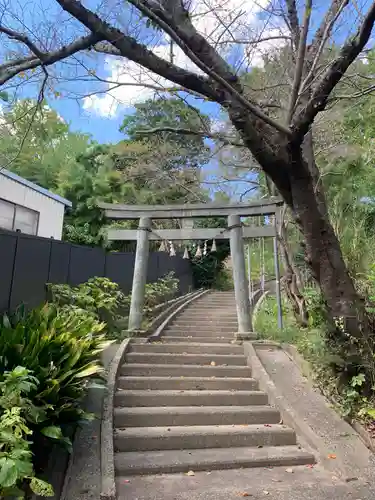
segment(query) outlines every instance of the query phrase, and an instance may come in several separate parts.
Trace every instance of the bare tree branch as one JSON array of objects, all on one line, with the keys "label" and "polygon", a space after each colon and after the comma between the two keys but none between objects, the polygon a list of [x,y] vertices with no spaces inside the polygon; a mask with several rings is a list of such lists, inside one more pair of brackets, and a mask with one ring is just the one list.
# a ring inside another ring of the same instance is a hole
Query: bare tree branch
[{"label": "bare tree branch", "polygon": [[293,39],[295,49],[297,49],[299,45],[299,41],[300,33],[299,23],[297,9],[295,0],[286,0],[287,10],[287,18],[290,29]]},{"label": "bare tree branch", "polygon": [[205,131],[194,130],[183,128],[178,128],[170,126],[162,126],[149,129],[137,130],[136,135],[138,137],[160,133],[164,132],[168,132],[185,135],[191,135],[208,138],[219,141],[226,145],[229,145],[243,148],[246,147],[243,143],[216,133],[212,133]]},{"label": "bare tree branch", "polygon": [[[209,45],[202,36],[200,42],[210,48],[215,54],[214,63],[212,66],[205,63],[203,58],[198,56],[190,47],[186,40],[179,36],[180,29],[176,30],[174,24],[173,19],[164,20],[165,14],[161,16],[160,9],[153,9],[148,6],[146,1],[134,0],[127,0],[132,4],[138,8],[142,12],[157,23],[180,47],[189,58],[203,71],[224,88],[242,104],[257,117],[286,135],[290,135],[290,130],[267,115],[258,107],[243,97],[243,95],[237,90],[227,80],[235,81],[238,79],[231,73],[227,64]],[[211,68],[217,66],[219,71],[222,67],[227,75],[227,79]],[[199,36],[191,24],[188,26],[192,31],[194,36]],[[191,32],[189,37],[183,37],[192,41]]]},{"label": "bare tree branch", "polygon": [[306,0],[306,4],[305,8],[304,19],[299,38],[299,43],[295,71],[294,79],[290,98],[288,107],[287,120],[287,124],[289,125],[291,121],[297,99],[302,77],[304,66],[307,38],[310,21],[312,5],[312,0]]},{"label": "bare tree branch", "polygon": [[45,53],[40,52],[38,58],[28,58],[15,60],[13,65],[7,63],[4,65],[0,66],[0,85],[2,85],[15,76],[20,73],[30,69],[36,68],[40,66],[46,67],[66,58],[78,52],[89,48],[102,39],[100,35],[93,33],[87,36],[79,38],[70,44],[53,51]]},{"label": "bare tree branch", "polygon": [[296,141],[301,142],[317,114],[325,109],[330,94],[342,78],[348,68],[360,53],[369,40],[375,21],[375,2],[373,2],[366,15],[362,24],[358,29],[356,35],[348,39],[341,49],[338,56],[334,59],[325,72],[320,80],[312,91],[311,97],[305,108],[299,112],[293,121],[292,127]]},{"label": "bare tree branch", "polygon": [[101,39],[107,40],[119,51],[114,54],[119,55],[133,61],[151,71],[177,84],[190,89],[211,99],[217,100],[218,96],[207,78],[193,73],[171,63],[156,55],[144,45],[139,43],[133,38],[124,34],[123,32],[103,21],[91,11],[83,6],[80,1],[72,0],[56,0],[64,10],[68,12],[77,19],[91,31],[100,35]]},{"label": "bare tree branch", "polygon": [[309,83],[314,74],[321,55],[328,40],[331,34],[334,24],[346,6],[349,0],[342,0],[342,1],[337,10],[325,26],[324,31],[320,39],[316,39],[316,43],[320,43],[315,48],[310,50],[310,56],[313,56],[313,59],[310,63],[310,69],[301,86],[301,93],[303,93],[305,88]]},{"label": "bare tree branch", "polygon": [[8,38],[22,42],[23,44],[27,46],[34,55],[41,60],[43,59],[44,54],[36,46],[30,39],[30,38],[23,34],[10,29],[4,26],[0,25],[0,33],[5,33],[8,37]]},{"label": "bare tree branch", "polygon": [[276,35],[274,36],[268,36],[252,40],[246,40],[236,39],[224,41],[220,41],[215,44],[219,46],[224,45],[238,44],[241,45],[247,45],[251,46],[260,44],[264,42],[272,41],[277,40],[292,40],[291,36],[285,35]]}]

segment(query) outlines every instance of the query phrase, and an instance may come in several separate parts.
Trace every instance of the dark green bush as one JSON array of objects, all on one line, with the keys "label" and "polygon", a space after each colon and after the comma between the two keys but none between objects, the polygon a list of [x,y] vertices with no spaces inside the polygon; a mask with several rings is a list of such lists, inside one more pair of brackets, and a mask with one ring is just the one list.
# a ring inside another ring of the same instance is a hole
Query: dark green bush
[{"label": "dark green bush", "polygon": [[99,362],[100,353],[112,342],[107,341],[103,333],[104,325],[80,309],[73,307],[59,309],[54,304],[47,304],[26,314],[21,308],[13,315],[4,315],[0,327],[0,373],[13,370],[16,366],[22,366],[31,371],[39,383],[37,387],[32,389],[29,394],[30,399],[37,405],[46,407],[46,414],[49,425],[64,425],[79,421],[86,416],[80,406],[90,378],[100,376],[103,370]]}]

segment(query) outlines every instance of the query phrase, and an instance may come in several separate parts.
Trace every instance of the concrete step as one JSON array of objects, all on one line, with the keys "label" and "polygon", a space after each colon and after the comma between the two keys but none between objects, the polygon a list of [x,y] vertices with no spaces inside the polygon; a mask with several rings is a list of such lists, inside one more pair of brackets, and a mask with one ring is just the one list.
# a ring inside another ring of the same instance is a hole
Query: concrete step
[{"label": "concrete step", "polygon": [[293,430],[282,425],[275,424],[268,427],[260,425],[237,426],[233,425],[211,426],[183,426],[161,427],[135,427],[127,429],[116,429],[114,435],[114,447],[116,451],[144,451],[219,448],[270,446],[287,446],[296,444],[296,436]]},{"label": "concrete step", "polygon": [[[233,335],[228,336],[224,337],[194,336],[189,335],[185,336],[163,335],[160,340],[170,342],[180,342],[184,343],[188,342],[207,343],[221,343],[230,344],[235,341]],[[256,334],[254,334],[254,339],[256,339]]]},{"label": "concrete step", "polygon": [[[210,311],[205,307],[192,307],[182,311],[178,314],[178,318],[203,317],[208,314],[213,317],[212,311]],[[229,319],[237,319],[237,310],[222,310],[220,307],[216,313],[221,317]]]},{"label": "concrete step", "polygon": [[207,354],[188,354],[154,353],[146,353],[132,352],[125,355],[125,361],[128,363],[140,363],[159,364],[204,365],[210,365],[213,363],[218,366],[222,365],[237,366],[246,366],[246,359],[244,355],[229,355]]},{"label": "concrete step", "polygon": [[160,377],[156,376],[146,377],[129,376],[118,378],[118,387],[122,389],[137,390],[224,390],[258,390],[258,384],[256,380],[251,378],[234,378],[180,377]]},{"label": "concrete step", "polygon": [[135,364],[125,364],[120,367],[120,375],[124,376],[128,375],[133,376],[170,376],[211,377],[251,377],[251,369],[247,366],[212,366],[171,364]]},{"label": "concrete step", "polygon": [[237,318],[218,317],[212,314],[207,314],[207,310],[204,317],[193,317],[191,316],[182,318],[178,316],[174,321],[173,324],[178,323],[183,325],[189,323],[198,323],[200,322],[206,324],[217,323],[230,324],[237,323]]},{"label": "concrete step", "polygon": [[165,341],[162,343],[155,343],[155,342],[143,344],[132,344],[130,347],[130,352],[149,353],[162,353],[191,354],[232,354],[243,355],[244,351],[242,346],[227,344],[214,344],[210,343],[206,344],[193,342],[189,343],[170,343]]},{"label": "concrete step", "polygon": [[[151,452],[115,452],[115,470],[118,475],[135,475],[152,474],[185,473],[190,470],[201,471],[263,467],[288,467],[292,466],[314,464],[316,459],[313,454],[302,450],[297,446],[291,445],[287,446],[278,446],[263,448],[244,447],[238,448],[223,448],[189,450],[170,450]],[[119,478],[119,483],[125,483]]]},{"label": "concrete step", "polygon": [[142,407],[136,408],[118,407],[114,409],[114,423],[115,427],[137,427],[160,426],[228,425],[267,424],[277,424],[281,421],[279,411],[272,407],[260,405],[262,406],[235,406],[171,407]]},{"label": "concrete step", "polygon": [[267,394],[261,391],[241,391],[219,390],[210,391],[206,390],[155,390],[151,391],[147,390],[125,390],[119,389],[115,394],[115,406],[137,407],[174,406],[237,406],[268,405],[268,398]]},{"label": "concrete step", "polygon": [[210,334],[214,334],[220,336],[226,333],[234,335],[238,330],[238,325],[217,325],[209,326],[208,324],[197,326],[199,325],[188,325],[172,324],[166,328],[166,331],[170,331],[182,333],[187,333],[191,335],[195,333],[200,335],[205,336],[206,333]]},{"label": "concrete step", "polygon": [[169,335],[178,336],[184,335],[191,337],[195,337],[193,336],[200,337],[200,336],[215,337],[230,338],[233,340],[236,333],[238,329],[237,328],[228,332],[224,331],[221,331],[217,329],[203,328],[190,329],[182,328],[175,328],[172,326],[168,326],[163,332],[163,336]]},{"label": "concrete step", "polygon": [[218,319],[191,320],[185,320],[183,321],[178,319],[172,323],[171,326],[176,327],[181,327],[208,328],[212,329],[213,328],[223,328],[221,327],[229,328],[234,331],[237,331],[238,327],[237,320],[233,321],[231,320],[227,321]]}]

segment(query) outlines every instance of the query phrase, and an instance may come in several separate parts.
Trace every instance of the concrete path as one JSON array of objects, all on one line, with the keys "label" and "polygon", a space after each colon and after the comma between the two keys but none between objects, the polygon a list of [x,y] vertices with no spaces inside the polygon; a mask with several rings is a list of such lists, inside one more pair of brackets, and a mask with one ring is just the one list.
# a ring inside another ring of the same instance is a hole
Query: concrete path
[{"label": "concrete path", "polygon": [[[262,384],[254,366],[248,366],[244,346],[232,341],[237,328],[233,296],[229,294],[219,297],[212,294],[186,308],[167,329],[159,343],[133,343],[120,372],[115,400],[114,423],[115,431],[114,442],[118,500],[233,500],[241,498],[284,500],[375,500],[375,490],[373,457],[350,426],[339,417],[320,394],[313,390],[296,365],[283,351],[265,347],[257,348],[258,356],[278,390],[278,409],[268,403],[267,393],[259,390],[258,381]],[[97,422],[85,429],[82,436],[84,447],[79,449],[73,460],[64,500],[99,500],[99,431]],[[284,424],[279,413],[281,402],[292,409],[302,428],[308,429],[308,439]],[[328,454],[337,458],[327,460]]]},{"label": "concrete path", "polygon": [[119,499],[124,500],[235,500],[247,497],[253,500],[375,500],[374,480],[372,484],[356,481],[347,484],[318,466],[311,468],[298,466],[290,468],[268,468],[205,472],[199,472],[192,476],[184,474],[174,474],[154,476],[119,478],[117,483]]}]

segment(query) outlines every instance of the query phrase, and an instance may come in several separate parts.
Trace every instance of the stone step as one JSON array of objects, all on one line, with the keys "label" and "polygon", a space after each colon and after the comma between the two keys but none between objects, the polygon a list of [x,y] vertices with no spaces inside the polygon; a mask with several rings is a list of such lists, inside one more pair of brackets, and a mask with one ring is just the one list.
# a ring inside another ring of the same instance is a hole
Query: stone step
[{"label": "stone step", "polygon": [[120,367],[120,375],[124,376],[128,375],[133,376],[179,376],[202,377],[251,377],[251,369],[247,366],[212,366],[171,364],[137,364],[125,364]]},{"label": "stone step", "polygon": [[192,305],[188,308],[185,309],[185,311],[194,310],[196,311],[204,309],[207,311],[211,311],[215,309],[225,309],[229,311],[236,311],[236,305],[235,301],[228,301],[218,300],[216,301],[212,300],[210,301],[200,302]]},{"label": "stone step", "polygon": [[219,425],[276,424],[280,423],[280,416],[279,411],[272,407],[268,406],[208,406],[198,407],[144,407],[134,408],[118,407],[114,409],[114,423],[115,427],[146,427],[150,426]]},{"label": "stone step", "polygon": [[187,333],[191,335],[195,333],[195,334],[205,336],[206,333],[210,334],[214,334],[218,336],[225,334],[230,334],[234,335],[238,330],[238,325],[223,325],[209,326],[208,324],[202,325],[184,325],[172,324],[167,327],[165,331],[170,331],[182,333]]},{"label": "stone step", "polygon": [[210,365],[213,363],[218,366],[222,365],[237,366],[246,366],[246,359],[244,355],[236,355],[232,354],[230,355],[208,354],[183,354],[163,353],[131,352],[125,355],[125,361],[128,363],[139,363],[160,364],[203,365]]},{"label": "stone step", "polygon": [[206,344],[193,342],[189,343],[170,343],[166,342],[160,343],[151,342],[153,343],[139,344],[132,344],[130,347],[130,352],[149,353],[156,353],[199,354],[234,354],[243,355],[244,353],[242,346],[223,344],[214,344],[210,343]]},{"label": "stone step", "polygon": [[258,384],[256,380],[251,378],[235,378],[181,377],[161,377],[155,376],[147,377],[127,376],[118,378],[118,387],[122,389],[137,390],[224,390],[258,390]]},{"label": "stone step", "polygon": [[[213,316],[213,312],[208,310],[204,307],[192,307],[181,311],[178,315],[179,318],[192,317],[204,317],[208,315]],[[223,310],[219,308],[214,314],[218,314],[221,317],[229,319],[237,319],[237,310]]]},{"label": "stone step", "polygon": [[239,426],[235,425],[207,426],[183,426],[161,427],[135,427],[127,429],[117,429],[114,433],[114,445],[115,451],[144,451],[219,448],[270,446],[284,446],[296,444],[296,436],[294,431],[286,426],[269,424],[269,428],[264,425],[257,425]]},{"label": "stone step", "polygon": [[[115,453],[115,469],[117,474],[126,476],[130,475],[184,473],[190,470],[199,471],[204,471],[261,467],[275,467],[280,466],[285,467],[314,464],[316,459],[313,454],[302,450],[297,446],[291,445],[287,446],[276,446],[264,448],[245,447],[237,448],[222,448],[186,450],[170,450],[150,452],[121,452]],[[124,478],[118,477],[119,484],[125,484]],[[124,495],[126,496],[126,489]]]},{"label": "stone step", "polygon": [[[185,343],[189,342],[198,343],[211,343],[230,344],[235,342],[233,335],[228,336],[224,337],[206,336],[198,336],[186,335],[184,336],[164,335],[161,338],[162,341],[173,342],[180,342]],[[256,334],[254,334],[254,339],[256,339]]]},{"label": "stone step", "polygon": [[238,328],[238,324],[237,320],[223,320],[211,318],[205,318],[207,319],[195,320],[182,320],[178,319],[171,324],[171,326],[176,327],[180,327],[209,328],[219,328],[223,327],[230,328],[235,332]]},{"label": "stone step", "polygon": [[202,328],[191,329],[181,328],[175,328],[172,326],[168,326],[163,332],[163,337],[167,334],[172,334],[177,336],[186,335],[191,337],[198,336],[220,337],[229,338],[233,339],[235,334],[237,332],[238,328],[228,331],[219,331],[218,329]]},{"label": "stone step", "polygon": [[218,390],[213,391],[205,390],[156,390],[152,391],[146,390],[125,390],[119,389],[115,394],[115,406],[135,407],[176,406],[237,406],[268,405],[268,398],[267,394],[261,391],[240,391]]}]

